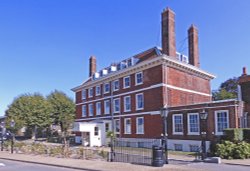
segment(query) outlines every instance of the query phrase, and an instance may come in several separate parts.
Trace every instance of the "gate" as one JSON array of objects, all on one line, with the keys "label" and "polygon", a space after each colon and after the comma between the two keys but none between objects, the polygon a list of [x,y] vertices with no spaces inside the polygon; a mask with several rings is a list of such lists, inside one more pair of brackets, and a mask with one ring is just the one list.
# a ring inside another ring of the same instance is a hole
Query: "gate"
[{"label": "gate", "polygon": [[160,140],[158,139],[131,139],[131,140],[119,138],[119,139],[114,140],[114,148],[113,161],[116,162],[121,162],[130,163],[147,165],[151,165],[152,163],[152,146],[156,145],[159,146],[160,144]]}]

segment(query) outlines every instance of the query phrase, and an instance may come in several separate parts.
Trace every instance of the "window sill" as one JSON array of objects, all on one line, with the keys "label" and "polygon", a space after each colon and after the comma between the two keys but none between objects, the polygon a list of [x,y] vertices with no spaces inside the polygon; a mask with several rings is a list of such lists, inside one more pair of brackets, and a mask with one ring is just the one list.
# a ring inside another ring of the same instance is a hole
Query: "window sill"
[{"label": "window sill", "polygon": [[143,135],[144,133],[145,132],[141,133],[135,133],[138,135]]},{"label": "window sill", "polygon": [[143,82],[141,83],[136,83],[135,86],[138,86],[143,84]]},{"label": "window sill", "polygon": [[189,133],[186,135],[200,135],[200,133]]}]

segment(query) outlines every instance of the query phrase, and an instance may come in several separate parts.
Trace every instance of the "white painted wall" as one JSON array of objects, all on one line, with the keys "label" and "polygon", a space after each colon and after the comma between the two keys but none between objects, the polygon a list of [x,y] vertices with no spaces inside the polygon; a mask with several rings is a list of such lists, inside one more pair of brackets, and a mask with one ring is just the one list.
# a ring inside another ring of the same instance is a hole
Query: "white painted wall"
[{"label": "white painted wall", "polygon": [[[200,147],[201,145],[201,141],[197,140],[182,140],[168,139],[168,149],[173,150],[175,150],[175,144],[181,144],[183,149],[183,151],[189,152],[190,150],[190,146],[192,145],[196,145]],[[210,146],[210,141],[206,141],[206,151],[208,151]]]},{"label": "white painted wall", "polygon": [[[85,132],[89,132],[90,145],[91,147],[96,146],[101,146],[106,145],[106,140],[105,123],[107,122],[111,122],[109,121],[105,121],[101,122],[80,122],[74,124],[74,131]],[[81,136],[77,136],[76,135],[75,140],[77,143],[81,143],[82,142],[82,138]],[[95,127],[97,127],[99,128],[98,133],[98,135],[95,135]]]}]

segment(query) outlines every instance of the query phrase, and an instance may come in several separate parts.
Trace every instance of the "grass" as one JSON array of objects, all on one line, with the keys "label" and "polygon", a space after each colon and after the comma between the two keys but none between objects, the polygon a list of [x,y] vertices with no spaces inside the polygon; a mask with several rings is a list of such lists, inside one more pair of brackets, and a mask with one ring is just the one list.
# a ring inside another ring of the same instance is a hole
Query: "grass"
[{"label": "grass", "polygon": [[190,156],[196,156],[196,152],[190,152],[176,151],[168,150],[168,153],[173,155],[177,155]]}]

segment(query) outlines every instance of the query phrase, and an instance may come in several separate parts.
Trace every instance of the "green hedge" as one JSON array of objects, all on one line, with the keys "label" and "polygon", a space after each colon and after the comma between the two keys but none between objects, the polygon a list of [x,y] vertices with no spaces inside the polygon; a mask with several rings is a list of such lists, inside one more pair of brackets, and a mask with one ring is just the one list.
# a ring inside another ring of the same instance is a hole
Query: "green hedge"
[{"label": "green hedge", "polygon": [[250,143],[250,129],[249,128],[245,128],[244,130],[243,128],[243,140],[249,143]]},{"label": "green hedge", "polygon": [[224,133],[222,137],[223,140],[234,142],[239,142],[243,140],[243,129],[239,128],[228,128],[230,129],[226,129],[223,131]]},{"label": "green hedge", "polygon": [[221,138],[222,140],[234,142],[238,142],[245,141],[250,143],[250,129],[248,128],[228,128],[230,129],[226,129],[222,132],[224,132],[223,136]]}]

